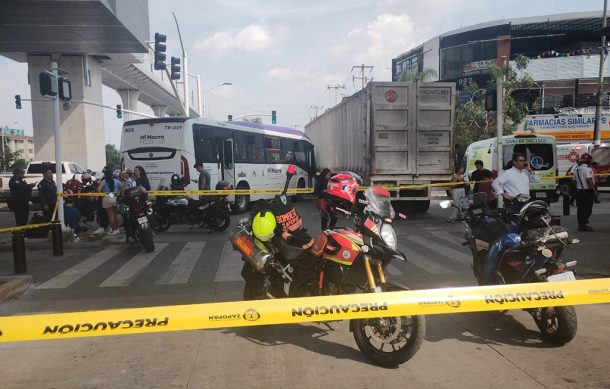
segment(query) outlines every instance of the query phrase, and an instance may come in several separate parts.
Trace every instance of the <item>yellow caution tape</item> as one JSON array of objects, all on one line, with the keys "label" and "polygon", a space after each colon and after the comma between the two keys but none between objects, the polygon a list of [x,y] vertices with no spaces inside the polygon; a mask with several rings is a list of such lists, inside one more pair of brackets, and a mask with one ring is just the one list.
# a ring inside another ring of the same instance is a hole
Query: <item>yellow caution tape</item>
[{"label": "yellow caution tape", "polygon": [[20,231],[24,231],[29,229],[33,229],[37,228],[50,226],[53,223],[40,223],[38,224],[32,224],[15,227],[4,228],[0,229],[0,234]]},{"label": "yellow caution tape", "polygon": [[610,303],[610,278],[588,280],[477,287],[468,287],[377,293],[266,300],[167,306],[53,314],[42,314],[7,317],[0,317],[0,342],[51,339],[58,339],[204,329],[313,322],[393,316],[456,313],[573,305]]}]

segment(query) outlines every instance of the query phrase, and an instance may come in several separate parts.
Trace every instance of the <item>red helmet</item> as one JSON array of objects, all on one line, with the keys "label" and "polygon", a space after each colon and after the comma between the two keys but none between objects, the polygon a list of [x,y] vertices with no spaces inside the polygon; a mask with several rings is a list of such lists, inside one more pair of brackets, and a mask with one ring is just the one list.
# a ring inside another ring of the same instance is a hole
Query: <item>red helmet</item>
[{"label": "red helmet", "polygon": [[592,157],[589,153],[585,153],[580,156],[579,160],[585,163],[589,163],[592,162]]},{"label": "red helmet", "polygon": [[362,182],[361,178],[357,174],[349,172],[341,172],[330,178],[327,185],[326,191],[326,195],[333,200],[346,201],[353,205],[356,201],[356,194]]}]

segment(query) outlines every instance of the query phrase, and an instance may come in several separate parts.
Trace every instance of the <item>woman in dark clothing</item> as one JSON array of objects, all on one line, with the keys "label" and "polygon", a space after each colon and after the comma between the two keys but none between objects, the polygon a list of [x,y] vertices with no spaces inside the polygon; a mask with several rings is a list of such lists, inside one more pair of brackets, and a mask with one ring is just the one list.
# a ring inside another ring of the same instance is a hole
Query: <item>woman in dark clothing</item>
[{"label": "woman in dark clothing", "polygon": [[331,173],[329,169],[325,168],[318,177],[316,184],[315,192],[318,196],[317,204],[317,208],[319,209],[321,217],[321,230],[323,231],[329,228],[331,229],[335,227],[337,221],[337,217],[335,209],[331,205],[324,195]]},{"label": "woman in dark clothing", "polygon": [[134,174],[136,178],[135,182],[137,187],[138,186],[142,186],[148,191],[152,190],[151,189],[150,183],[146,173],[143,167],[141,166],[136,166],[134,169]]}]

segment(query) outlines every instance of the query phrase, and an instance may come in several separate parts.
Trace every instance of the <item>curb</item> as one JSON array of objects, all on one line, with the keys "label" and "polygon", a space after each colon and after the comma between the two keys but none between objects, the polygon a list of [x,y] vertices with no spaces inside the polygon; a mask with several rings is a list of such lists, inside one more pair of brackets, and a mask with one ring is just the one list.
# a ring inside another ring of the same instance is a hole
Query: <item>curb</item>
[{"label": "curb", "polygon": [[15,298],[19,296],[28,289],[33,282],[32,276],[27,275],[21,276],[0,277],[0,304],[12,298]]}]

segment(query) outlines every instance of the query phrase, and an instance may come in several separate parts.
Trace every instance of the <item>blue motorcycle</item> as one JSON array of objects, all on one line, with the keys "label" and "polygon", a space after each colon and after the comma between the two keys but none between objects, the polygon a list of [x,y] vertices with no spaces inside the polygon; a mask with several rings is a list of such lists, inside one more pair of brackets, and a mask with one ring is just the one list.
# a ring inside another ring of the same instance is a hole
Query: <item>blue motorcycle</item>
[{"label": "blue motorcycle", "polygon": [[[441,208],[457,207],[463,217],[466,230],[466,244],[470,247],[473,258],[472,269],[479,285],[494,285],[575,280],[573,268],[578,261],[563,262],[560,258],[565,248],[579,241],[569,239],[568,232],[562,227],[555,224],[547,203],[542,201],[529,202],[529,196],[520,196],[515,200],[525,205],[508,209],[488,210],[484,193],[475,193],[460,199],[460,204],[454,204],[448,200],[441,202]],[[577,326],[576,312],[572,306],[526,309],[533,317],[536,324],[546,339],[554,343],[562,345],[572,340],[576,334]],[[561,296],[544,296],[553,299]]]}]

